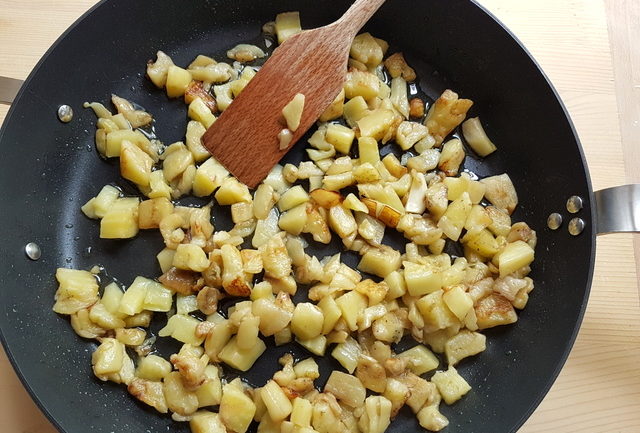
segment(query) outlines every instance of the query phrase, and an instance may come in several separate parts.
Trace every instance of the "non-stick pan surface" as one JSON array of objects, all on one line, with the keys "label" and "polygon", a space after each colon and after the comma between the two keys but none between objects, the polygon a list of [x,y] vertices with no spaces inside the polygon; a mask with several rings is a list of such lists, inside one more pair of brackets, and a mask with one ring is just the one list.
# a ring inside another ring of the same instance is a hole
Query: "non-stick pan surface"
[{"label": "non-stick pan surface", "polygon": [[[117,165],[100,159],[93,146],[94,114],[81,108],[84,100],[108,101],[112,92],[140,103],[155,115],[158,136],[167,144],[182,139],[187,121],[182,101],[170,101],[143,77],[145,64],[159,48],[171,55],[177,64],[186,65],[199,53],[221,56],[232,45],[259,37],[261,25],[283,11],[300,9],[304,28],[330,23],[346,9],[349,2],[332,0],[232,1],[143,1],[111,0],[98,5],[67,32],[36,67],[10,111],[0,135],[0,171],[2,260],[0,264],[0,326],[7,353],[34,399],[60,430],[68,433],[189,431],[187,426],[157,414],[134,401],[121,386],[100,383],[91,373],[90,356],[95,344],[77,338],[65,318],[51,312],[56,283],[53,275],[57,267],[87,268],[99,263],[125,284],[137,275],[156,276],[160,273],[154,257],[163,245],[158,233],[143,233],[133,241],[98,240],[98,224],[82,216],[78,208],[105,184],[119,180]],[[448,432],[508,432],[517,430],[546,393],[567,356],[580,323],[590,285],[594,255],[594,238],[592,195],[584,160],[573,128],[553,89],[527,53],[505,29],[474,3],[463,0],[388,0],[366,29],[402,48],[418,71],[421,88],[432,98],[447,86],[476,102],[471,114],[480,116],[500,150],[480,164],[468,157],[466,167],[481,176],[509,172],[521,200],[513,220],[526,220],[539,234],[532,275],[537,285],[517,324],[488,331],[488,350],[458,368],[474,388],[463,400],[442,410],[452,420]],[[583,197],[586,230],[576,238],[563,231],[552,232],[545,227],[548,213],[560,210],[571,194]],[[277,367],[277,358],[290,347],[269,350],[248,375],[248,379],[260,385]],[[389,429],[391,433],[419,429],[412,414],[404,410]],[[55,112],[60,104],[70,104],[77,114],[70,124],[58,122]],[[34,241],[42,247],[42,259],[30,262],[24,254],[24,244]],[[223,215],[216,216],[219,229],[230,226]],[[323,360],[324,369],[337,367]]]}]

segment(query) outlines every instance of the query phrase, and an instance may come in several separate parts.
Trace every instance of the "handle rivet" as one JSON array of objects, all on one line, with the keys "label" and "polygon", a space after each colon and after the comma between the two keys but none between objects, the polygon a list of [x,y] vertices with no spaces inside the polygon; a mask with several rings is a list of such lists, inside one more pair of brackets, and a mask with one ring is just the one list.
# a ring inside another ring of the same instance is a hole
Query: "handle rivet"
[{"label": "handle rivet", "polygon": [[574,236],[579,236],[577,235],[581,234],[585,227],[585,225],[584,221],[580,218],[574,218],[569,221],[568,228],[569,233]]},{"label": "handle rivet", "polygon": [[562,224],[563,220],[561,214],[557,213],[551,213],[548,218],[547,221],[547,226],[552,230],[557,230]]},{"label": "handle rivet", "polygon": [[577,213],[579,211],[583,208],[583,201],[581,197],[575,195],[570,197],[567,201],[566,206],[567,211],[573,214]]},{"label": "handle rivet", "polygon": [[29,259],[34,260],[38,260],[41,256],[41,250],[39,246],[35,243],[31,242],[25,245],[25,253]]},{"label": "handle rivet", "polygon": [[62,105],[58,108],[57,113],[59,120],[64,123],[67,123],[71,121],[73,117],[73,110],[69,105],[63,104],[65,105]]}]

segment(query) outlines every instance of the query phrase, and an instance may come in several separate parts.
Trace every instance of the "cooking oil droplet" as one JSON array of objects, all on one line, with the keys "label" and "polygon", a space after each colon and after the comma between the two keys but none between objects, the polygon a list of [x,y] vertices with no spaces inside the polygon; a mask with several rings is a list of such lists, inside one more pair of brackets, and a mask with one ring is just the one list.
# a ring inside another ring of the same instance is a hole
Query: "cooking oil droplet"
[{"label": "cooking oil droplet", "polygon": [[38,260],[41,256],[41,250],[39,246],[35,243],[31,242],[25,245],[25,253],[29,259],[34,260]]},{"label": "cooking oil droplet", "polygon": [[569,212],[573,214],[576,213],[581,210],[583,206],[583,202],[581,197],[577,196],[573,195],[575,196],[572,196],[567,200],[566,207]]},{"label": "cooking oil droplet", "polygon": [[577,235],[581,234],[585,227],[585,225],[584,221],[580,218],[573,218],[573,219],[569,221],[568,228],[569,233],[574,236],[579,236]]},{"label": "cooking oil droplet", "polygon": [[468,174],[471,180],[478,181],[479,179],[478,175],[466,168],[462,171]]},{"label": "cooking oil droplet", "polygon": [[548,227],[552,230],[557,230],[562,224],[562,216],[558,213],[553,213],[548,216],[547,223]]},{"label": "cooking oil droplet", "polygon": [[73,117],[73,112],[72,108],[68,105],[64,104],[59,107],[57,113],[59,120],[64,123],[67,123],[71,121]]}]

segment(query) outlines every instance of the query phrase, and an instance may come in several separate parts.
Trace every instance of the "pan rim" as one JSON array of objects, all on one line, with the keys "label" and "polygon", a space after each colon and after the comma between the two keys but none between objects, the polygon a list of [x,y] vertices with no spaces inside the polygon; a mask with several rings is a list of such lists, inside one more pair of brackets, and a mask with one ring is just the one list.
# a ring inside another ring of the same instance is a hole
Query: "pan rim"
[{"label": "pan rim", "polygon": [[553,373],[548,377],[540,393],[536,397],[528,409],[521,417],[511,432],[515,433],[531,416],[546,396],[564,367],[574,345],[583,321],[591,290],[595,265],[596,245],[597,233],[595,229],[597,220],[593,187],[589,169],[582,144],[570,115],[563,101],[555,87],[536,59],[517,36],[491,12],[476,0],[469,1],[494,21],[520,48],[526,55],[548,86],[560,107],[575,140],[585,175],[590,203],[589,214],[591,220],[590,233],[590,248],[589,267],[584,295],[577,319],[568,342]]},{"label": "pan rim", "polygon": [[[589,198],[589,215],[591,222],[588,233],[583,233],[590,236],[589,268],[582,302],[569,340],[558,360],[556,367],[548,377],[528,408],[521,416],[510,431],[514,433],[527,421],[548,393],[563,368],[572,349],[583,321],[592,285],[595,265],[596,245],[596,223],[597,219],[593,187],[589,169],[581,142],[570,115],[558,92],[538,62],[518,37],[490,11],[476,0],[469,0],[469,2],[492,20],[507,36],[513,40],[527,57],[533,66],[544,80],[551,91],[563,113],[577,146],[585,176]],[[6,130],[11,122],[14,114],[15,108],[20,102],[33,77],[37,75],[44,64],[54,52],[60,43],[82,22],[108,3],[108,0],[100,0],[72,23],[55,41],[46,51],[33,68],[21,87],[6,116],[0,131],[0,143],[2,143]],[[0,322],[0,341],[13,368],[22,385],[39,409],[58,431],[65,433],[64,429],[31,387],[27,378],[16,361],[13,353],[5,338],[1,320]]]},{"label": "pan rim", "polygon": [[[33,68],[25,80],[17,94],[8,111],[0,130],[0,143],[2,143],[6,129],[11,122],[16,107],[20,102],[33,77],[38,74],[43,65],[69,33],[73,32],[78,25],[97,10],[105,5],[109,0],[101,0],[87,10],[70,25],[53,43],[45,52]],[[38,396],[32,388],[15,359],[13,352],[7,342],[4,335],[2,323],[0,321],[0,342],[16,375],[32,400],[53,426],[62,433],[66,432],[44,403]]]}]

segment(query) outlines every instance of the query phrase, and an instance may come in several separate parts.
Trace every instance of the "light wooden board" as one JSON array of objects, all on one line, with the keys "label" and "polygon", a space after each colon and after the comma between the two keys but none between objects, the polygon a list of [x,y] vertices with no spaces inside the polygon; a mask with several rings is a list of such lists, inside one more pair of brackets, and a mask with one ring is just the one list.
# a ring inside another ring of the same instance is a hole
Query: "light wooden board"
[{"label": "light wooden board", "polygon": [[[640,62],[640,7],[637,0],[479,0],[517,35],[541,65],[556,87],[568,108],[581,139],[590,168],[594,187],[598,189],[633,181],[639,182]],[[640,311],[633,235],[613,235],[599,238],[593,288],[583,325],[571,355],[550,393],[520,431],[524,433],[578,432],[587,433],[612,432],[636,433],[640,430]],[[47,48],[67,26],[94,3],[89,0],[31,0],[23,2],[15,0],[0,0],[0,74],[23,79]],[[21,386],[0,349],[0,416],[3,433],[55,433],[54,429],[37,409]],[[0,121],[5,118],[6,107],[0,106]],[[634,241],[640,246],[637,234]],[[514,392],[525,392],[514,387]]]},{"label": "light wooden board", "polygon": [[[640,40],[640,3],[636,0],[605,0],[607,14],[617,99],[621,135],[626,173],[626,182],[631,183],[640,183],[640,120],[640,46],[637,41]],[[634,236],[634,248],[636,258],[640,258],[640,236]],[[640,260],[636,260],[636,273],[640,275]]]}]

